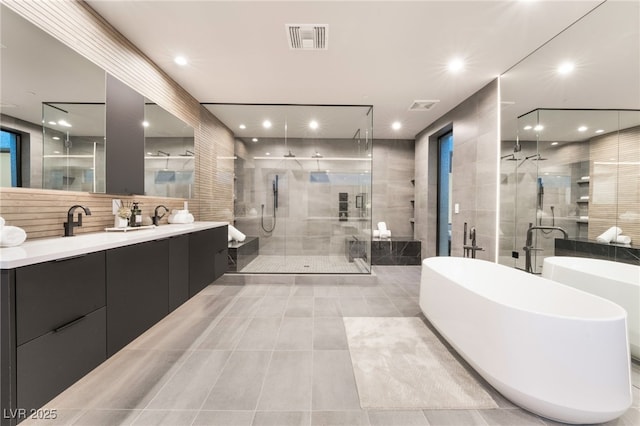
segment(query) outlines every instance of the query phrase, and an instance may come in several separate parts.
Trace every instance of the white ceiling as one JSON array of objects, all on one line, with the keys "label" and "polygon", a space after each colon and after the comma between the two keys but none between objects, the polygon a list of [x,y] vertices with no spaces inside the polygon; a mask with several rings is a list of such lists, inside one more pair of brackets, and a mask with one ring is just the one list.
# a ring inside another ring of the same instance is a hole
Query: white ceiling
[{"label": "white ceiling", "polygon": [[[598,1],[311,1],[91,1],[87,2],[200,102],[334,104],[374,105],[374,138],[412,138],[432,122],[508,69],[502,84],[504,135],[516,134],[515,117],[536,108],[640,108],[640,16],[639,1],[610,0],[575,25],[570,25],[602,2]],[[104,75],[100,69],[1,6],[1,76],[2,113],[36,123],[41,120],[41,102],[104,102]],[[328,51],[293,51],[288,48],[285,27],[289,23],[328,23]],[[263,119],[258,108],[250,108],[234,115],[232,110],[208,106],[241,136],[251,136],[237,129],[237,122],[258,122]],[[568,56],[578,57],[582,78],[560,84],[551,80],[550,70]],[[435,99],[440,101],[432,110],[424,112],[407,111],[411,102],[423,99]],[[454,75],[446,69],[447,62],[457,56],[468,62],[463,72]],[[340,120],[333,118],[331,124],[320,123],[319,137],[327,137]],[[179,67],[172,60],[177,53],[189,58],[189,66]],[[400,131],[391,131],[390,124],[397,119],[404,125]]]},{"label": "white ceiling", "polygon": [[[374,105],[374,138],[412,138],[425,127],[502,73],[597,5],[600,1],[286,1],[119,1],[89,0],[88,4],[120,31],[200,102],[338,104]],[[328,49],[324,51],[293,51],[288,48],[285,24],[328,24]],[[413,100],[441,100],[432,110],[425,112],[407,111]],[[465,70],[455,75],[446,69],[451,58],[463,58],[466,62]],[[175,55],[184,55],[190,62],[185,68],[173,63]],[[391,122],[400,120],[404,127],[399,131],[390,130]]]}]

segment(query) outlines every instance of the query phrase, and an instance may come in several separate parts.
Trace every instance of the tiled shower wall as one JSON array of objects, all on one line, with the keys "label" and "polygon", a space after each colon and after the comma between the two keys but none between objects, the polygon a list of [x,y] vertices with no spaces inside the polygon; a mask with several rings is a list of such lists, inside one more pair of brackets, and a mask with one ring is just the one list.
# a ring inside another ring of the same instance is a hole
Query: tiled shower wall
[{"label": "tiled shower wall", "polygon": [[379,221],[384,221],[394,237],[413,238],[414,228],[412,220],[414,216],[414,186],[412,182],[414,178],[415,156],[415,140],[385,140],[375,139],[373,153],[373,196],[372,225],[375,230]]},{"label": "tiled shower wall", "polygon": [[[216,220],[231,221],[233,216],[233,153],[234,147],[233,134],[194,98],[151,61],[136,47],[85,3],[79,1],[31,2],[15,0],[4,0],[3,4],[105,70],[169,112],[194,128],[196,161],[194,198],[190,202],[190,209],[199,220]],[[88,41],[80,43],[79,39]]]},{"label": "tiled shower wall", "polygon": [[[379,221],[384,221],[394,237],[413,237],[413,207],[414,187],[411,181],[414,174],[414,140],[374,140],[373,146],[372,165],[366,161],[307,160],[314,151],[305,152],[305,146],[289,140],[289,145],[298,157],[294,159],[254,160],[254,156],[260,156],[263,151],[268,151],[276,157],[286,153],[281,141],[261,139],[260,146],[238,140],[235,147],[238,160],[236,167],[236,226],[247,235],[260,237],[260,254],[323,254],[343,255],[345,251],[345,237],[368,231],[367,209],[356,208],[355,198],[360,192],[370,190],[353,184],[352,178],[341,184],[337,178],[331,182],[315,182],[310,179],[310,173],[330,169],[333,175],[363,173],[363,182],[369,183],[368,171],[371,166],[373,172],[373,198],[370,211],[374,229]],[[318,150],[326,157],[354,157],[353,151],[347,147],[354,141],[348,140],[314,141]],[[264,224],[267,229],[272,225],[272,183],[277,173],[279,177],[279,204],[274,232],[264,232],[261,227],[261,206],[265,204]],[[341,191],[349,194],[349,221],[338,222],[338,196]]]},{"label": "tiled shower wall", "polygon": [[496,253],[496,230],[499,162],[499,111],[498,80],[494,80],[417,135],[415,150],[415,238],[422,241],[422,258],[436,256],[437,228],[437,161],[438,155],[437,138],[443,130],[451,126],[453,133],[452,201],[459,204],[460,214],[452,214],[452,256],[463,256],[463,223],[467,222],[469,227],[475,226],[477,231],[477,244],[485,250],[477,253],[477,258],[495,261]]}]

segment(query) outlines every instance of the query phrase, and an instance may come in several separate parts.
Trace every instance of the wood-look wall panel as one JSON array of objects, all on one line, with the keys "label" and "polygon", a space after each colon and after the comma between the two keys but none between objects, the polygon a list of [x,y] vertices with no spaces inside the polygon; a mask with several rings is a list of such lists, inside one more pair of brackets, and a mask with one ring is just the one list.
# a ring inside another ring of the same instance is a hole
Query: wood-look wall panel
[{"label": "wood-look wall panel", "polygon": [[[190,210],[198,220],[210,220],[233,221],[233,161],[224,160],[222,169],[218,171],[217,155],[233,156],[234,141],[232,132],[185,90],[174,81],[142,52],[83,1],[39,1],[3,0],[3,4],[72,49],[194,128],[194,149],[196,157],[194,180],[194,198],[189,200]],[[20,204],[2,204],[0,213],[20,222],[33,219],[16,218],[13,209],[26,207],[29,202],[39,203],[38,207],[45,207],[48,201],[56,212],[59,206],[68,208],[73,203],[93,202],[96,198],[77,194],[69,196],[57,191],[52,195],[45,191],[36,196],[27,198]],[[37,231],[28,231],[30,238],[58,235],[59,230],[57,225],[49,231],[40,229],[50,225],[43,217],[43,224],[36,226],[27,222],[28,227]],[[0,189],[0,196],[3,201],[15,200],[12,193]],[[182,199],[162,199],[164,203],[182,204]],[[109,225],[104,217],[97,229]],[[87,223],[79,233],[93,229]],[[107,195],[108,199],[125,197]],[[55,220],[59,222],[62,216],[58,215]]]},{"label": "wood-look wall panel", "polygon": [[[112,199],[120,199],[125,202],[139,201],[143,216],[153,216],[154,210],[157,205],[164,205],[170,209],[182,209],[186,199],[142,196],[120,196],[81,192],[68,192],[49,190],[37,190],[21,188],[3,188],[0,192],[0,204],[2,208],[2,216],[8,225],[22,227],[27,233],[28,239],[61,236],[63,224],[67,219],[67,212],[70,207],[77,204],[87,207],[92,211],[91,217],[83,215],[83,226],[73,230],[75,234],[104,231],[104,228],[112,227],[114,223],[114,217],[112,213]],[[161,224],[166,224],[168,214],[161,220]],[[81,210],[76,210],[76,216]]]}]

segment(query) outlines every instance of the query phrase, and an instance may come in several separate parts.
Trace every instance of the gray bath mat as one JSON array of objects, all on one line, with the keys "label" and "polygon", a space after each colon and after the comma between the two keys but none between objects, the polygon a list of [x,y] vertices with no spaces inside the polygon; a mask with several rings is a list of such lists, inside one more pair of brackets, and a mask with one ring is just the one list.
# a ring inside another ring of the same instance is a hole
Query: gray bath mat
[{"label": "gray bath mat", "polygon": [[449,352],[445,347],[420,319],[415,317],[391,318],[347,317],[344,321],[360,402],[362,408],[393,409],[476,409],[497,408],[497,404],[482,387]]}]

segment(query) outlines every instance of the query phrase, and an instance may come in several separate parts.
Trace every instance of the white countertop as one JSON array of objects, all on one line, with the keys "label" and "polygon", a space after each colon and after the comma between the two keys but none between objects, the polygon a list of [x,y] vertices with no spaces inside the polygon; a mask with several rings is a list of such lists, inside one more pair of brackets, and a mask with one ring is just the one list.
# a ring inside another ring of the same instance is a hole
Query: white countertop
[{"label": "white countertop", "polygon": [[189,224],[173,224],[161,225],[155,228],[123,232],[106,232],[83,234],[71,237],[62,237],[28,240],[16,247],[0,248],[0,269],[10,269],[28,265],[90,253],[169,237],[228,225],[228,222],[196,222]]}]

